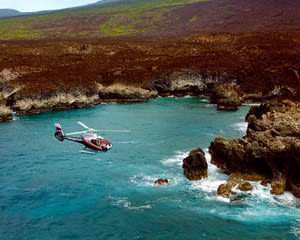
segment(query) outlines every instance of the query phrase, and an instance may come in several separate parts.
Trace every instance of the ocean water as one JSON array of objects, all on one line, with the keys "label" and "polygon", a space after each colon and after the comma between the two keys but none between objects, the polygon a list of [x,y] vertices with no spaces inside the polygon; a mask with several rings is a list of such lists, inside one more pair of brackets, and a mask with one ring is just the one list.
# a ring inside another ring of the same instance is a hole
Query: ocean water
[{"label": "ocean water", "polygon": [[[237,195],[231,199],[225,199],[216,195],[217,186],[227,180],[227,176],[219,172],[217,168],[209,163],[209,176],[206,180],[190,182],[183,176],[182,161],[191,149],[198,147],[205,149],[208,163],[211,159],[207,151],[209,144],[216,136],[239,137],[244,136],[247,125],[243,119],[251,106],[244,106],[237,112],[219,112],[205,98],[195,97],[184,98],[161,98],[145,103],[121,104],[105,104],[86,109],[44,113],[39,115],[16,117],[14,121],[0,124],[0,240],[15,239],[117,239],[282,239],[300,239],[300,202],[289,193],[279,196],[274,196],[269,193],[270,187],[264,187],[257,183],[253,183],[255,189],[250,194],[237,191]],[[65,132],[81,131],[77,121],[81,121],[91,127],[99,129],[128,129],[131,133],[104,132],[100,134],[113,142],[113,147],[109,152],[90,155],[80,153],[82,145],[68,141],[58,142],[54,136],[54,122],[60,122]],[[165,186],[154,186],[153,182],[159,178],[169,178],[169,184]]]}]

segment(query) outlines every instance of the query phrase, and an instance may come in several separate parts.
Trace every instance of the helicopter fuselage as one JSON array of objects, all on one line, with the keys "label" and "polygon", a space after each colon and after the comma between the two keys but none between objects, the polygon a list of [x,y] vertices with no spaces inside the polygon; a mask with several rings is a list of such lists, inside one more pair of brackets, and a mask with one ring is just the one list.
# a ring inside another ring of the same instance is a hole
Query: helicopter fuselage
[{"label": "helicopter fuselage", "polygon": [[71,141],[80,143],[84,145],[86,149],[87,148],[97,151],[106,151],[112,148],[112,145],[110,141],[109,140],[98,135],[93,133],[86,133],[77,137],[76,137],[65,135],[60,126],[56,126],[56,131],[54,135],[60,141],[64,141],[65,139]]}]

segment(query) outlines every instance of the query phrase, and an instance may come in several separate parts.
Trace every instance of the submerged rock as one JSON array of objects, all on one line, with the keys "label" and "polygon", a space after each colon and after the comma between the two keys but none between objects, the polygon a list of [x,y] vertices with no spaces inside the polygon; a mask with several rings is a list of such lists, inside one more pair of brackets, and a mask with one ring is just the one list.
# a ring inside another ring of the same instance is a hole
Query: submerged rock
[{"label": "submerged rock", "polygon": [[189,180],[200,180],[204,178],[207,178],[208,174],[207,172],[208,166],[205,158],[205,154],[203,150],[199,148],[192,150],[189,154],[189,156],[184,159],[183,162],[184,173]]},{"label": "submerged rock", "polygon": [[251,108],[246,118],[248,123],[247,135],[240,139],[228,139],[221,137],[215,139],[210,145],[209,150],[212,156],[212,162],[220,168],[224,173],[229,174],[233,173],[246,174],[254,177],[256,181],[263,180],[263,185],[271,181],[271,194],[281,194],[287,190],[291,190],[296,197],[300,197],[299,193],[300,185],[300,176],[299,172],[300,166],[300,106],[290,101],[284,101],[279,103],[273,103],[265,104]]},{"label": "submerged rock", "polygon": [[217,192],[218,195],[223,197],[228,198],[232,195],[235,195],[236,193],[232,191],[232,187],[233,188],[237,187],[240,191],[250,191],[254,188],[253,187],[249,182],[244,179],[249,179],[249,176],[244,174],[231,174],[229,179],[227,182],[227,183],[222,184],[218,187]]},{"label": "submerged rock", "polygon": [[228,184],[223,184],[219,185],[219,186],[217,190],[217,193],[218,195],[223,197],[228,198],[231,196],[229,195],[233,195],[236,193],[232,192],[232,186]]},{"label": "submerged rock", "polygon": [[275,180],[271,182],[271,191],[270,189],[271,194],[278,195],[280,195],[284,193],[286,186],[286,180],[287,179],[283,178],[279,180]]},{"label": "submerged rock", "polygon": [[168,184],[169,180],[168,182],[168,179],[160,179],[162,178],[158,179],[155,181],[154,180],[154,185],[163,185]]},{"label": "submerged rock", "polygon": [[253,187],[250,182],[246,181],[241,182],[238,186],[238,189],[242,191],[249,191],[253,190]]}]

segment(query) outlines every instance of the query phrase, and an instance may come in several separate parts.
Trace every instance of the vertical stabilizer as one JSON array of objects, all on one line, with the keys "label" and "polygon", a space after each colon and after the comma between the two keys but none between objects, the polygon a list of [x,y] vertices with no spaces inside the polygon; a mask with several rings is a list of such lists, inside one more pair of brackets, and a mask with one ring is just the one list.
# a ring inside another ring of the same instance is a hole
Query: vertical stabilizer
[{"label": "vertical stabilizer", "polygon": [[64,133],[60,124],[56,123],[55,122],[56,131],[54,135],[59,141],[64,141]]}]

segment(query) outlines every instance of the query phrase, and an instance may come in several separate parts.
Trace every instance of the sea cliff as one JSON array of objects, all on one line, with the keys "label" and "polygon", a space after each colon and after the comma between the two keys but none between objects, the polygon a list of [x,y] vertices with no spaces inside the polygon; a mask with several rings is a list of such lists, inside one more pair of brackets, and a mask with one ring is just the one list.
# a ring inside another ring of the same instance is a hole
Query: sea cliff
[{"label": "sea cliff", "polygon": [[300,198],[300,180],[299,176],[300,158],[300,105],[288,100],[280,102],[274,102],[252,107],[246,117],[248,124],[247,134],[243,138],[237,139],[227,139],[223,137],[216,138],[211,144],[209,148],[212,158],[212,163],[218,166],[224,173],[232,175],[239,176],[240,179],[262,181],[262,184],[271,183],[271,193],[276,195],[284,193],[284,191],[291,191],[296,197]]}]

